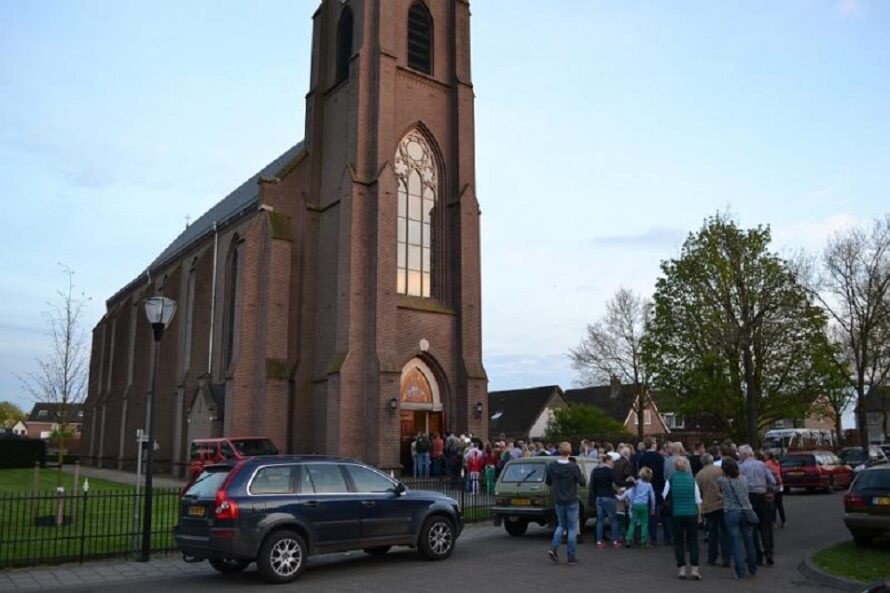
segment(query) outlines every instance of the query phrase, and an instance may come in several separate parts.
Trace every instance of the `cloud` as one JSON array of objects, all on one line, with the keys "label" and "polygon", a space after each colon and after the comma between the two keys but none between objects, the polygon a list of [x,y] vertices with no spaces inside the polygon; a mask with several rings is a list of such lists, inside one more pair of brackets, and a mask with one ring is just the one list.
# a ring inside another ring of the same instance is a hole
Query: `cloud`
[{"label": "cloud", "polygon": [[856,16],[862,14],[862,7],[859,0],[839,0],[837,4],[837,11],[844,17]]},{"label": "cloud", "polygon": [[833,235],[839,231],[861,223],[857,218],[847,213],[837,213],[820,220],[804,220],[788,226],[773,225],[775,239],[780,243],[805,248],[819,248]]},{"label": "cloud", "polygon": [[614,235],[595,237],[592,242],[597,246],[655,248],[661,249],[678,245],[685,238],[685,232],[676,228],[660,227],[652,227],[640,233],[632,234]]}]

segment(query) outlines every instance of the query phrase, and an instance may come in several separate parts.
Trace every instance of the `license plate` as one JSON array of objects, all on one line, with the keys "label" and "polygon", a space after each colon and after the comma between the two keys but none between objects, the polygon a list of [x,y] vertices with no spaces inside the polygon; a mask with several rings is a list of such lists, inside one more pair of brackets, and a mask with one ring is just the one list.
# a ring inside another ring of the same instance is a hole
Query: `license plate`
[{"label": "license plate", "polygon": [[511,499],[511,504],[514,506],[529,506],[531,502],[530,499],[514,498],[515,499]]},{"label": "license plate", "polygon": [[201,506],[190,506],[188,511],[188,515],[194,517],[203,517],[205,514],[205,507]]},{"label": "license plate", "polygon": [[789,472],[788,475],[794,477],[801,477],[805,475],[805,472],[799,471],[797,472]]},{"label": "license plate", "polygon": [[890,497],[875,497],[873,500],[873,504],[876,505],[890,505]]}]

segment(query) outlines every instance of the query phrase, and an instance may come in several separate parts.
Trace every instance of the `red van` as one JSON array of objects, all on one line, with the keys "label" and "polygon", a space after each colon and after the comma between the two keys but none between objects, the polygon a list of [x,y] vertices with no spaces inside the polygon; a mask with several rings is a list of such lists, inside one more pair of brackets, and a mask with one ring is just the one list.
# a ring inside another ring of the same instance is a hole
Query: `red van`
[{"label": "red van", "polygon": [[263,455],[278,455],[279,451],[272,441],[266,437],[224,437],[220,438],[193,439],[190,450],[190,479],[194,480],[201,472],[205,465],[216,464],[228,460],[240,460]]}]

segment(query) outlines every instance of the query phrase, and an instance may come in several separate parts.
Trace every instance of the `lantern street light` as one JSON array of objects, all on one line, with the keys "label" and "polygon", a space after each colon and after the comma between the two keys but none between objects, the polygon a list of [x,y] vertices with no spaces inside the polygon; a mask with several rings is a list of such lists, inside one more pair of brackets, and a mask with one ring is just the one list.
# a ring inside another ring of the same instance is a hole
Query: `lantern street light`
[{"label": "lantern street light", "polygon": [[148,406],[148,440],[142,445],[147,448],[146,463],[145,496],[143,518],[142,561],[147,562],[150,558],[153,491],[152,486],[155,437],[155,399],[159,361],[160,341],[166,326],[171,322],[176,310],[176,301],[165,297],[156,296],[145,299],[145,312],[152,329],[154,341],[153,367],[152,372]]}]

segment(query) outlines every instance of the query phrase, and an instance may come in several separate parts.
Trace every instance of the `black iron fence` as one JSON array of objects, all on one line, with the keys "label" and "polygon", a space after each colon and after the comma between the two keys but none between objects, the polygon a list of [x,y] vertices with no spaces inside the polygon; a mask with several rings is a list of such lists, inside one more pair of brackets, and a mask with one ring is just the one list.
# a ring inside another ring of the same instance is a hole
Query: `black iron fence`
[{"label": "black iron fence", "polygon": [[[143,499],[132,490],[70,493],[44,492],[36,495],[29,493],[0,493],[0,568],[75,561],[101,557],[124,556],[135,553],[141,548],[142,522],[134,513],[142,513]],[[179,489],[157,489],[153,490],[152,552],[165,552],[176,549],[171,530],[177,521],[179,506]]]},{"label": "black iron fence", "polygon": [[[118,556],[138,556],[141,550],[143,497],[131,490],[71,493],[43,492],[35,495],[31,493],[0,493],[0,568],[57,563]],[[433,491],[452,497],[459,502],[466,523],[488,520],[493,502],[493,481],[475,477],[471,478],[440,477],[406,478],[402,481],[409,489]],[[169,552],[177,549],[171,531],[179,518],[179,489],[155,489],[153,499],[152,552]]]},{"label": "black iron fence", "polygon": [[410,489],[431,491],[440,493],[455,499],[459,502],[465,522],[476,522],[490,519],[490,509],[494,502],[494,479],[486,480],[484,475],[472,475],[472,477],[452,477],[448,476],[428,477],[410,477],[402,478],[402,482]]}]

